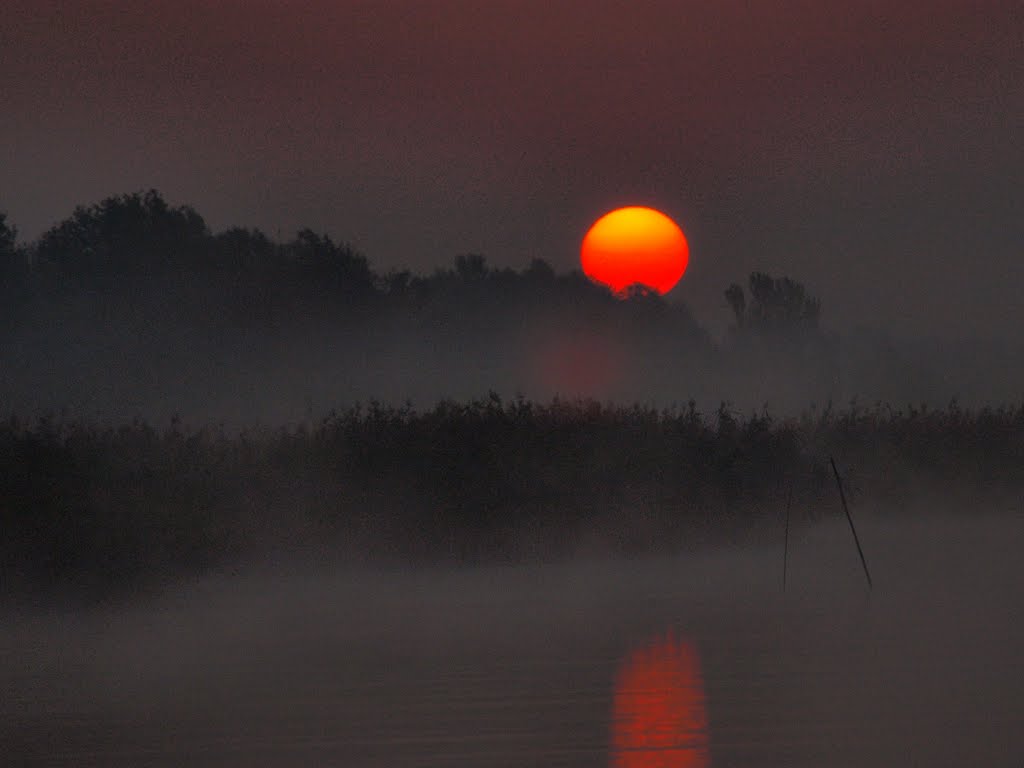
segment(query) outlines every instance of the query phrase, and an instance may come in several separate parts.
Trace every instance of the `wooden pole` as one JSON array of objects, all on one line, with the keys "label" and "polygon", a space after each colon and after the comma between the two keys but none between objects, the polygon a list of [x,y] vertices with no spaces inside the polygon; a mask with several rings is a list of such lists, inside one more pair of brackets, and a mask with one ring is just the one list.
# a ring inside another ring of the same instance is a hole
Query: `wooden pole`
[{"label": "wooden pole", "polygon": [[790,519],[790,513],[793,487],[791,482],[787,499],[785,523],[784,554],[782,579],[783,591],[786,592],[787,578],[788,554],[788,542]]},{"label": "wooden pole", "polygon": [[830,461],[836,480],[843,508],[850,527],[868,584],[869,589],[873,588],[873,584],[862,548],[850,513],[847,504],[840,476],[833,458],[830,455]]}]

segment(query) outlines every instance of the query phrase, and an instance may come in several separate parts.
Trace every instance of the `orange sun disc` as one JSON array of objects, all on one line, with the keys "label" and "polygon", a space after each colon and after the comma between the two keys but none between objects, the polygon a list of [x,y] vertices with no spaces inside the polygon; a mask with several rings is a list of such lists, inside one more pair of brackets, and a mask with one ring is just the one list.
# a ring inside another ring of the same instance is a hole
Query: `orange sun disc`
[{"label": "orange sun disc", "polygon": [[646,207],[632,206],[614,210],[598,219],[584,237],[581,250],[582,271],[592,280],[607,286],[616,293],[623,293],[630,285],[639,284],[663,294],[672,289],[684,274],[689,261],[689,246],[681,229],[671,218],[656,210]]}]

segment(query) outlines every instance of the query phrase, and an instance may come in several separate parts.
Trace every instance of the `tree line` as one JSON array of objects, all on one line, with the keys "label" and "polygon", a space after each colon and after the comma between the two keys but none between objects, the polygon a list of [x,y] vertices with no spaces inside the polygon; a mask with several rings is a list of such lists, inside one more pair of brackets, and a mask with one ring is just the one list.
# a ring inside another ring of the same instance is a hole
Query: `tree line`
[{"label": "tree line", "polygon": [[[542,258],[534,258],[525,270],[492,268],[481,254],[456,255],[451,266],[421,276],[404,269],[377,274],[363,254],[323,233],[304,228],[288,241],[277,242],[258,229],[235,227],[214,234],[202,216],[190,205],[171,206],[156,190],[111,196],[96,204],[76,207],[72,214],[29,243],[18,243],[17,230],[0,211],[0,279],[9,312],[42,295],[71,291],[111,292],[153,289],[178,292],[185,298],[199,299],[196,292],[239,310],[252,319],[277,319],[294,316],[296,307],[339,315],[377,310],[424,314],[434,317],[498,312],[524,304],[575,307],[581,317],[615,314],[670,323],[672,334],[708,345],[708,335],[684,308],[636,285],[623,302],[576,271],[560,275]],[[818,335],[820,304],[795,280],[756,273],[750,276],[747,291],[734,283],[724,294],[735,316],[734,334],[754,333],[776,337]]]}]

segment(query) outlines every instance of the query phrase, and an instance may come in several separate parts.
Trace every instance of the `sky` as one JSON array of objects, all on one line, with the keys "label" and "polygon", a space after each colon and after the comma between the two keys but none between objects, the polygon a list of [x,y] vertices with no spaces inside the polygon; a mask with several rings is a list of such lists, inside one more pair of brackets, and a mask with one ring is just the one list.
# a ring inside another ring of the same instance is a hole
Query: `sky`
[{"label": "sky", "polygon": [[1024,5],[1001,0],[780,1],[436,0],[176,0],[5,1],[0,36],[0,205],[27,241],[83,205],[120,193],[156,188],[172,203],[193,205],[216,231],[239,224],[287,238],[306,225],[356,246],[379,272],[402,267],[426,273],[466,252],[482,253],[495,265],[522,268],[539,256],[561,271],[578,267],[579,243],[590,224],[606,211],[624,204],[652,205],[677,219],[691,242],[690,270],[670,298],[687,302],[699,320],[715,330],[727,322],[722,290],[755,270],[796,278],[822,299],[824,323],[837,329],[878,328],[894,334],[1014,339],[1024,315],[1024,217],[1020,200],[1024,179]]}]

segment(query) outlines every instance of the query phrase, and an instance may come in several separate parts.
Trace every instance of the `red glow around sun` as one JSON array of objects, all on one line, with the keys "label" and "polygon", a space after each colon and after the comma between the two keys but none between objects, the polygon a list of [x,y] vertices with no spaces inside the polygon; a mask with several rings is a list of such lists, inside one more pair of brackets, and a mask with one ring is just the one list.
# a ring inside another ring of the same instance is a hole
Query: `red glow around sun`
[{"label": "red glow around sun", "polygon": [[683,232],[672,219],[656,210],[644,207],[625,207],[613,211],[598,219],[585,236],[581,249],[581,263],[584,273],[593,281],[604,284],[617,293],[621,293],[631,285],[640,284],[663,294],[671,290],[685,273],[689,259],[689,247]]},{"label": "red glow around sun", "polygon": [[622,665],[616,683],[612,724],[612,767],[617,768],[705,768],[710,765],[704,692],[697,653],[689,643],[667,637],[633,653]]}]

